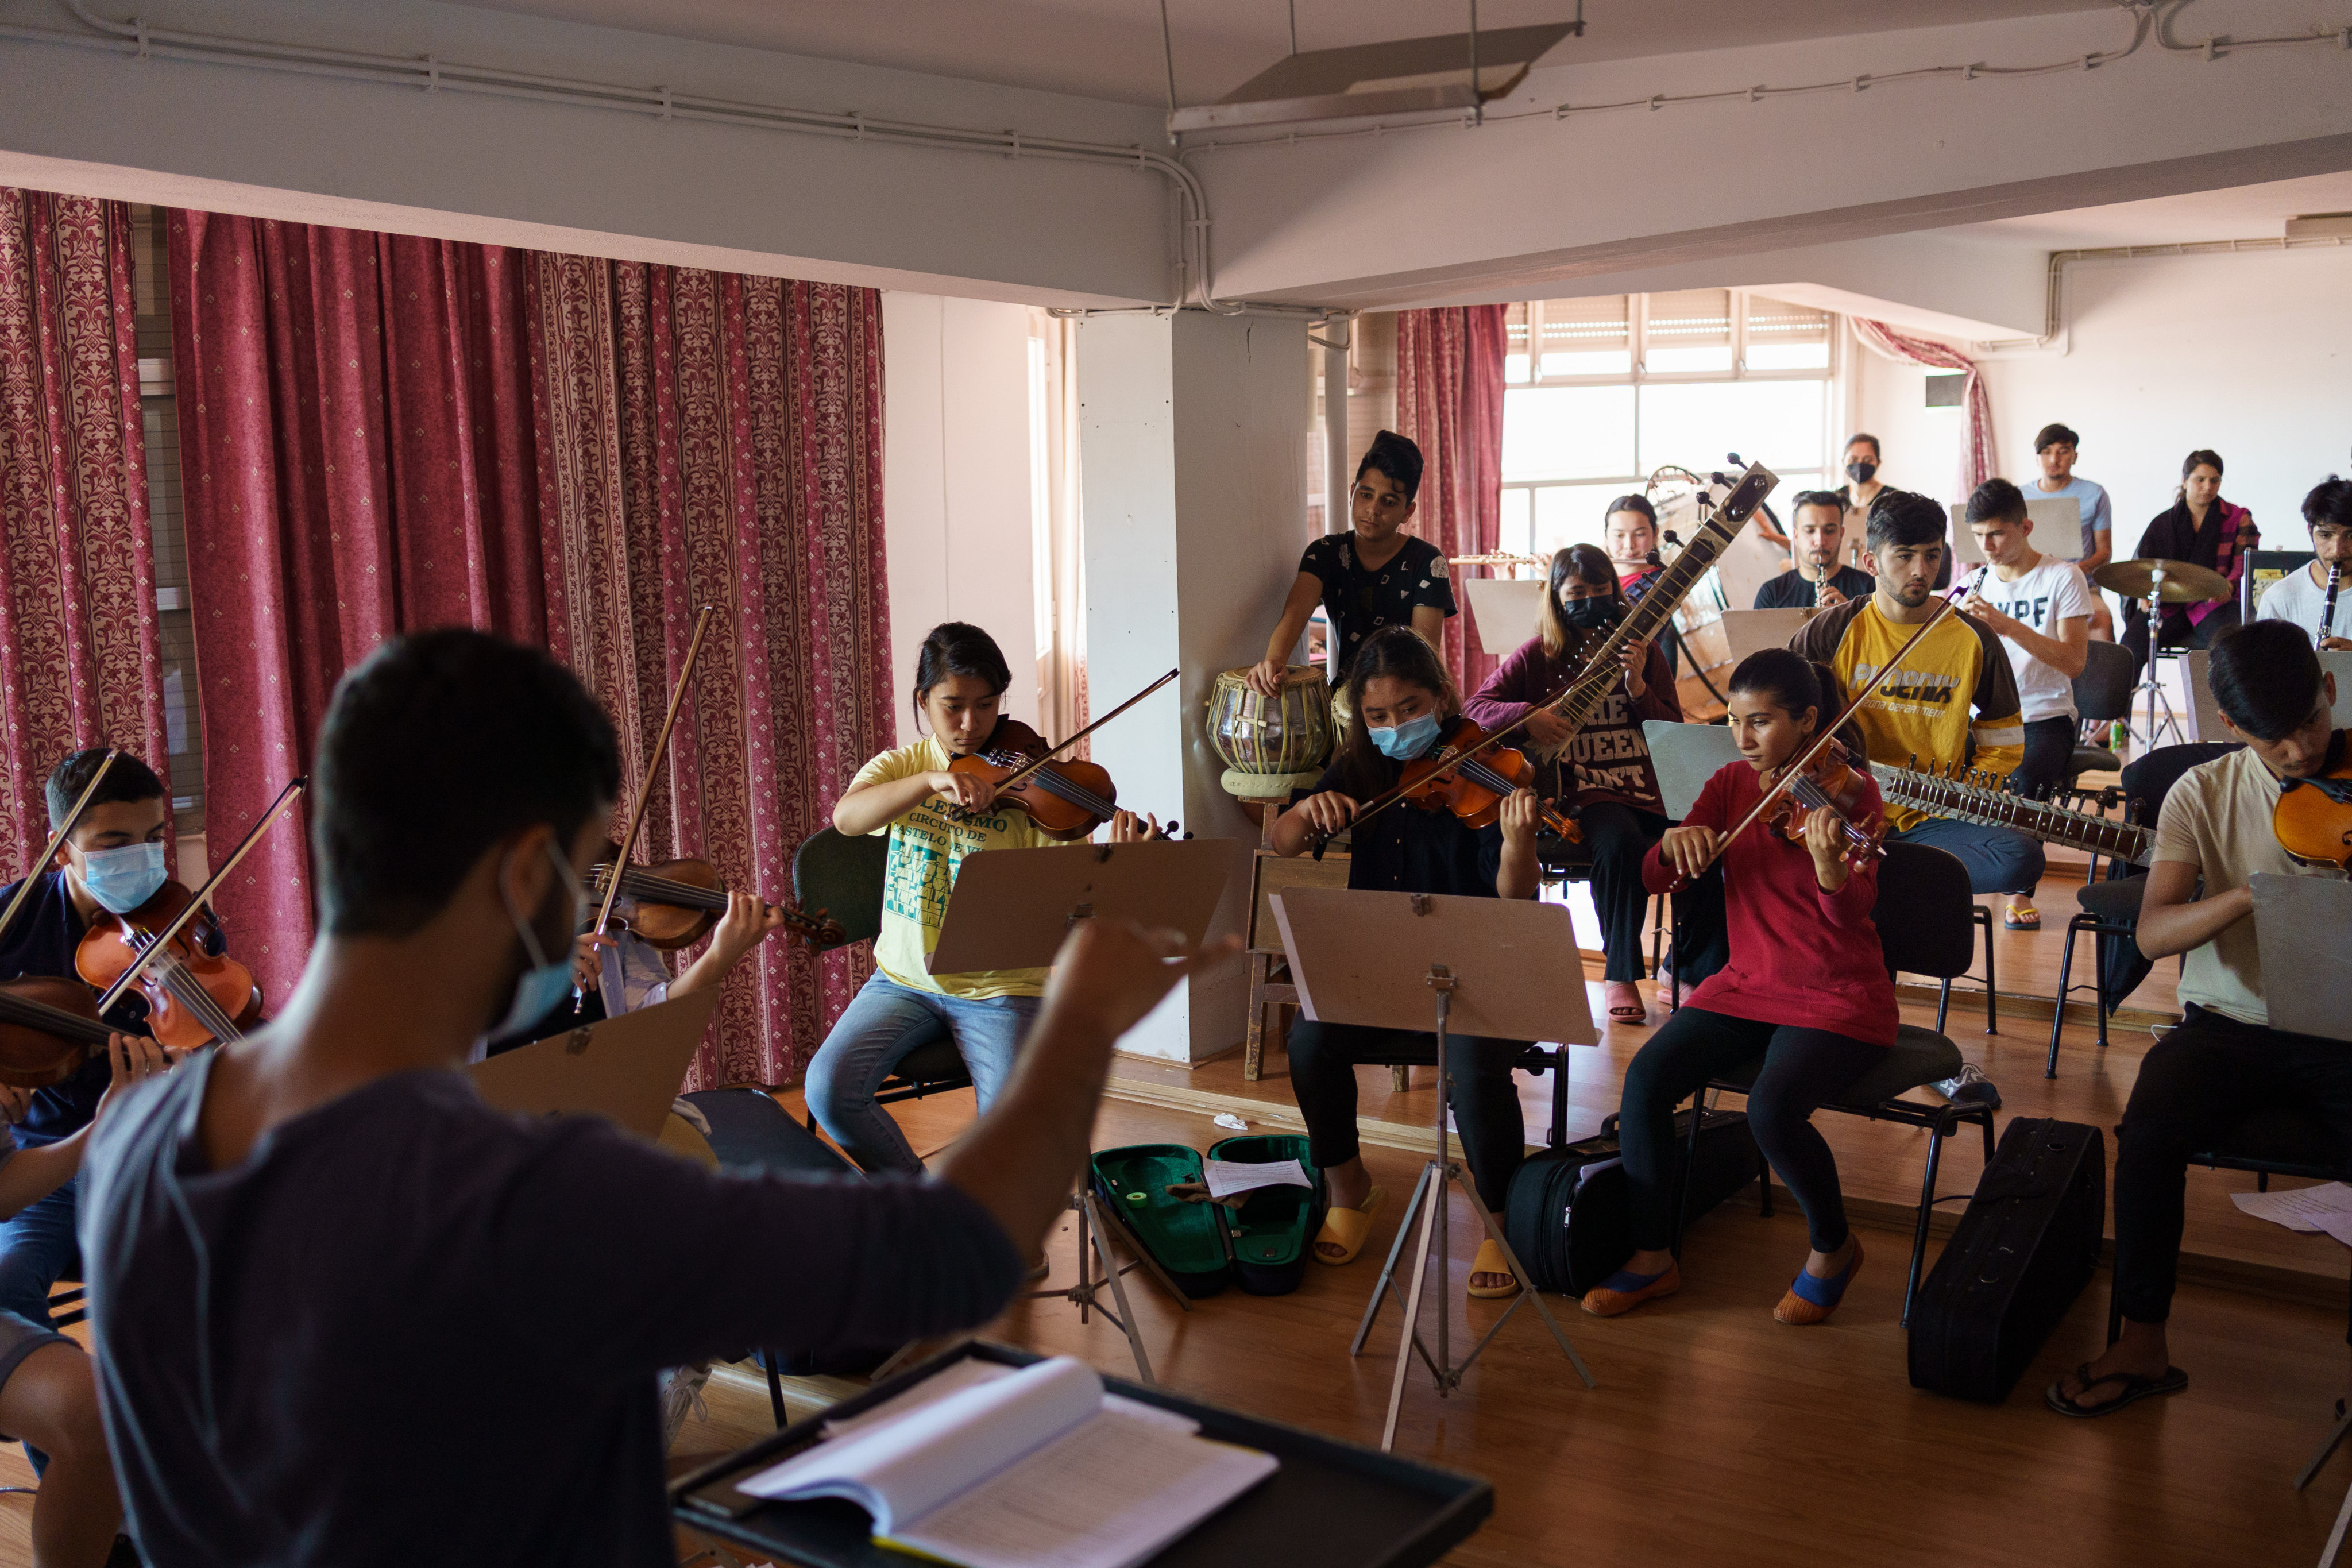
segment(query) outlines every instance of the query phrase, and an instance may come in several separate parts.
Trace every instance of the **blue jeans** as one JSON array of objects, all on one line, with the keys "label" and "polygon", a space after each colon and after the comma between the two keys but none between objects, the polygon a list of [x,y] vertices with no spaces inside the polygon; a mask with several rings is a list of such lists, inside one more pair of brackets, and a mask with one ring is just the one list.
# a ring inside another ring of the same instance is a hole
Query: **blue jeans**
[{"label": "blue jeans", "polygon": [[1925,845],[1945,851],[1961,861],[1968,872],[1972,893],[2029,893],[2033,891],[2046,867],[2042,844],[2030,836],[2008,827],[1928,816],[1906,829],[1888,834],[1889,840]]},{"label": "blue jeans", "polygon": [[[55,1327],[48,1307],[50,1289],[61,1279],[80,1274],[80,1260],[76,1228],[79,1174],[0,1224],[0,1310],[9,1311],[44,1328]],[[26,1450],[37,1474],[46,1469],[47,1457],[28,1445]],[[16,1136],[26,1148],[48,1142],[20,1131]]]},{"label": "blue jeans", "polygon": [[951,1038],[971,1077],[981,1111],[988,1110],[1009,1075],[1021,1040],[1035,1015],[1041,999],[1029,995],[971,1000],[908,987],[878,973],[866,982],[812,1059],[803,1080],[807,1104],[826,1133],[868,1174],[889,1170],[919,1175],[924,1167],[892,1117],[875,1101],[874,1095],[899,1061],[923,1045]]}]

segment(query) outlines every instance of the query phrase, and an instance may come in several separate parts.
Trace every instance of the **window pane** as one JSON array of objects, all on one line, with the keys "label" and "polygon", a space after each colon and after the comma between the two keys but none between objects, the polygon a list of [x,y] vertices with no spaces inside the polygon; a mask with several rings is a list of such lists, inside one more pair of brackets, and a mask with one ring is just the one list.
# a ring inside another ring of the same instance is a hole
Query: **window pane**
[{"label": "window pane", "polygon": [[1534,547],[1530,553],[1546,556],[1566,545],[1578,542],[1601,543],[1607,503],[1618,496],[1639,489],[1638,485],[1615,483],[1598,485],[1548,486],[1534,490]]},{"label": "window pane", "polygon": [[1512,389],[1506,393],[1501,478],[1507,481],[1550,479],[1570,479],[1630,474],[1633,469],[1633,389],[1632,385]]},{"label": "window pane", "polygon": [[1507,306],[1507,312],[1506,380],[1507,384],[1523,384],[1528,381],[1530,362],[1528,305],[1522,303]]},{"label": "window pane", "polygon": [[1506,488],[1501,492],[1501,513],[1498,542],[1500,550],[1507,552],[1532,553],[1531,534],[1531,492],[1522,488]]},{"label": "window pane", "polygon": [[1727,452],[1737,450],[1747,461],[1761,461],[1779,469],[1818,468],[1822,461],[1825,381],[1650,384],[1641,387],[1641,470],[1647,473],[1665,464],[1677,464],[1703,474],[1726,463]]},{"label": "window pane", "polygon": [[1643,357],[1645,369],[1652,373],[1727,372],[1732,368],[1730,297],[1727,289],[1673,290],[1648,296]]},{"label": "window pane", "polygon": [[1747,365],[1750,370],[1766,371],[1827,369],[1830,360],[1830,315],[1824,311],[1758,295],[1748,295],[1747,305]]},{"label": "window pane", "polygon": [[1541,375],[1547,376],[1629,374],[1632,368],[1629,302],[1626,295],[1543,300],[1536,309],[1540,320],[1539,346]]}]

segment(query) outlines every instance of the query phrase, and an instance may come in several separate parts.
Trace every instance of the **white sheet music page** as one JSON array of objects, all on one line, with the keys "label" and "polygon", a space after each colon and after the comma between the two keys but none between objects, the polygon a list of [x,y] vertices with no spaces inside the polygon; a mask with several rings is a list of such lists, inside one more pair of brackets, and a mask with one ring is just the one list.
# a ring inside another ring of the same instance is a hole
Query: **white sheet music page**
[{"label": "white sheet music page", "polygon": [[1133,1568],[1278,1468],[1274,1456],[1171,1430],[1165,1425],[1108,1409],[1063,1436],[888,1537],[887,1542],[971,1568]]}]

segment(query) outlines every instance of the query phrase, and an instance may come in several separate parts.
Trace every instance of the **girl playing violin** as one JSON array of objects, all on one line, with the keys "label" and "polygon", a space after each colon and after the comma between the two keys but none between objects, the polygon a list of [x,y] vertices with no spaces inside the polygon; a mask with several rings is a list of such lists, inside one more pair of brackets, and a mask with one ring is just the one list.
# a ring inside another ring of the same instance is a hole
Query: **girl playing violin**
[{"label": "girl playing violin", "polygon": [[[1647,895],[1641,879],[1641,859],[1668,826],[1642,726],[1645,721],[1681,721],[1682,714],[1669,663],[1663,650],[1643,639],[1622,648],[1622,679],[1580,731],[1570,737],[1567,721],[1549,710],[1534,712],[1522,732],[1532,753],[1559,756],[1557,785],[1543,792],[1576,805],[1584,843],[1592,858],[1592,898],[1602,929],[1608,1015],[1618,1022],[1641,1023],[1646,1011],[1635,982],[1643,975],[1642,927]],[[1600,547],[1577,543],[1553,555],[1537,636],[1510,654],[1464,707],[1467,717],[1489,731],[1514,723],[1581,672],[1580,647],[1594,642],[1622,618],[1627,607],[1615,567]]]},{"label": "girl playing violin", "polygon": [[[1726,845],[1723,835],[1754,805],[1777,769],[1808,744],[1831,710],[1817,668],[1788,649],[1754,653],[1735,670],[1729,689],[1729,720],[1743,758],[1709,779],[1682,826],[1670,829],[1643,862],[1644,878],[1654,891],[1696,875],[1721,855],[1731,957],[1636,1054],[1624,1079],[1621,1128],[1635,1251],[1625,1266],[1583,1298],[1587,1311],[1611,1317],[1680,1288],[1679,1268],[1670,1250],[1674,1107],[1713,1078],[1763,1055],[1765,1067],[1749,1093],[1747,1113],[1759,1148],[1795,1195],[1807,1218],[1813,1250],[1773,1314],[1784,1324],[1820,1323],[1838,1303],[1862,1262],[1862,1247],[1847,1228],[1834,1159],[1809,1117],[1881,1060],[1896,1036],[1897,1007],[1872,917],[1877,889],[1874,862],[1849,863],[1842,824],[1828,811],[1811,812],[1800,831],[1758,824]],[[1841,804],[1849,821],[1864,824],[1879,812],[1879,792],[1864,768],[1848,772]]]},{"label": "girl playing violin", "polygon": [[[968,856],[988,849],[1041,847],[1055,843],[1022,812],[995,805],[996,786],[973,773],[950,770],[955,757],[987,752],[999,723],[1011,670],[992,637],[976,626],[950,622],[932,628],[919,651],[911,703],[931,732],[915,743],[878,754],[861,768],[834,809],[834,826],[844,835],[889,834],[880,933],[873,943],[877,967],[812,1059],[804,1079],[807,1102],[824,1130],[863,1170],[920,1173],[923,1164],[874,1093],[904,1058],[934,1039],[950,1038],[967,1065],[982,1113],[991,1106],[1013,1066],[1017,1047],[1037,1010],[1048,971],[1039,968],[935,976],[927,971],[955,879]],[[1140,838],[1158,825],[1121,810],[1110,824],[1113,842]]]},{"label": "girl playing violin", "polygon": [[[1407,762],[1432,752],[1464,724],[1454,687],[1433,649],[1409,627],[1391,625],[1364,639],[1347,679],[1352,713],[1343,744],[1316,787],[1276,820],[1271,837],[1277,852],[1293,857],[1351,824],[1359,805],[1393,787]],[[1358,1151],[1356,1067],[1360,1062],[1434,1060],[1434,1035],[1301,1020],[1292,1025],[1287,1046],[1293,1090],[1308,1130],[1313,1159],[1330,1182],[1331,1207],[1314,1249],[1321,1262],[1344,1265],[1360,1252],[1385,1194],[1371,1183]],[[1503,798],[1498,825],[1474,830],[1453,815],[1401,803],[1371,817],[1353,836],[1349,878],[1350,889],[1525,899],[1537,892],[1536,795],[1523,788]],[[1521,1042],[1449,1034],[1448,1089],[1476,1191],[1490,1212],[1500,1215],[1524,1149],[1522,1115],[1511,1075]],[[1519,1289],[1497,1246],[1482,1239],[1468,1284],[1472,1297],[1508,1297]]]}]

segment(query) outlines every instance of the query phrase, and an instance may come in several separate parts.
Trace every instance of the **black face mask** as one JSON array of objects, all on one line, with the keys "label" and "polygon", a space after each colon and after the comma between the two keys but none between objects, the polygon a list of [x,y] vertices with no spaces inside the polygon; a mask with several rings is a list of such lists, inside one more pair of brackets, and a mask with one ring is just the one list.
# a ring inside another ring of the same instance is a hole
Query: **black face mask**
[{"label": "black face mask", "polygon": [[1617,607],[1614,599],[1596,597],[1563,601],[1561,606],[1562,618],[1567,625],[1580,631],[1589,632],[1605,629],[1617,620]]},{"label": "black face mask", "polygon": [[1864,460],[1856,460],[1847,464],[1844,470],[1851,479],[1857,483],[1867,483],[1877,470],[1878,465],[1874,462]]}]

